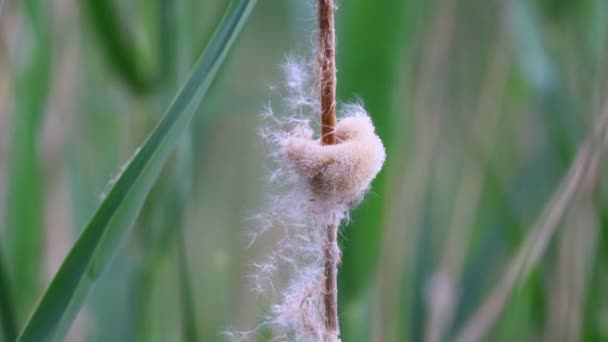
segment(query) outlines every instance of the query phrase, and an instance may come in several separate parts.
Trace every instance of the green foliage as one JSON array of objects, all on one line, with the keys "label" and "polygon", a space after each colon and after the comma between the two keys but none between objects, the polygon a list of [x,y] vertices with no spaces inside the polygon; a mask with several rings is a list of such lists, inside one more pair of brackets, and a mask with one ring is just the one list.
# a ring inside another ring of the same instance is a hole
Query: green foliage
[{"label": "green foliage", "polygon": [[[343,101],[352,101],[360,97],[368,111],[385,146],[388,157],[384,169],[372,184],[373,190],[353,215],[352,223],[345,228],[348,232],[342,241],[344,256],[339,275],[340,297],[339,303],[345,311],[363,298],[364,290],[371,285],[378,258],[382,234],[385,223],[389,192],[387,176],[395,165],[395,137],[402,134],[393,123],[402,121],[402,117],[407,114],[395,100],[396,93],[395,88],[399,79],[397,69],[404,52],[408,31],[404,14],[407,7],[404,1],[385,1],[381,7],[369,1],[362,0],[345,3],[338,15],[338,40],[340,44],[337,52],[339,73],[338,98]],[[365,316],[347,315],[342,322],[344,328],[342,332],[344,340],[354,340],[353,333],[362,337],[367,335],[363,321],[370,318]]]},{"label": "green foliage", "polygon": [[12,297],[11,281],[8,278],[8,272],[6,268],[2,252],[0,249],[0,293],[3,296],[0,296],[0,324],[3,334],[4,340],[10,341],[15,339],[17,335],[17,326],[15,308]]},{"label": "green foliage", "polygon": [[[0,341],[32,341],[59,340],[106,341],[229,340],[221,332],[256,328],[272,299],[253,295],[248,278],[253,263],[259,262],[277,237],[269,233],[247,249],[248,215],[260,208],[270,191],[263,181],[266,157],[257,139],[260,112],[270,98],[277,115],[287,114],[273,100],[282,88],[281,64],[287,54],[308,57],[315,27],[314,0],[261,1],[229,59],[225,56],[256,1],[232,0],[225,18],[219,22],[228,1],[166,0],[145,1],[85,0],[76,3],[33,0],[0,2],[0,219]],[[428,338],[432,299],[438,299],[432,283],[452,276],[453,304],[439,340],[452,340],[477,310],[525,239],[605,106],[608,1],[600,0],[569,1],[552,0],[488,2],[483,0],[339,1],[337,20],[338,101],[361,101],[370,114],[388,151],[387,163],[364,200],[341,231],[342,263],[339,274],[341,331],[344,341],[418,341]],[[608,333],[602,318],[608,307],[603,292],[608,284],[608,183],[602,178],[593,195],[568,212],[542,259],[513,289],[486,339],[499,341],[547,339],[560,332],[584,341],[607,341]],[[107,185],[119,161],[133,155],[113,182]],[[270,329],[259,330],[259,341],[270,340]],[[570,235],[586,243],[563,242]],[[453,226],[466,222],[461,236]],[[581,206],[593,213],[581,218]]]},{"label": "green foliage", "polygon": [[154,68],[150,59],[153,58],[150,54],[146,54],[138,44],[136,40],[128,34],[129,28],[126,23],[122,22],[112,0],[84,0],[83,5],[87,10],[92,26],[97,33],[101,44],[110,61],[118,73],[133,90],[141,92],[149,91],[159,80],[159,76],[158,67]]},{"label": "green foliage", "polygon": [[84,298],[96,279],[106,266],[128,230],[133,224],[151,188],[159,174],[166,160],[197,109],[235,38],[252,8],[255,1],[242,0],[234,2],[229,9],[228,14],[196,66],[191,76],[177,96],[161,121],[142,146],[133,156],[69,253],[20,336],[18,341],[35,341],[61,339],[71,324],[76,314],[80,309]]},{"label": "green foliage", "polygon": [[43,1],[29,0],[21,3],[24,14],[23,24],[27,31],[22,43],[27,54],[12,73],[15,95],[15,110],[12,117],[12,136],[9,168],[8,199],[5,248],[7,252],[8,267],[13,273],[15,303],[19,309],[17,313],[19,320],[23,320],[34,303],[34,299],[39,295],[44,233],[43,227],[44,207],[43,177],[39,155],[40,132],[48,97],[51,62],[52,37],[51,32],[52,23],[48,2]]}]

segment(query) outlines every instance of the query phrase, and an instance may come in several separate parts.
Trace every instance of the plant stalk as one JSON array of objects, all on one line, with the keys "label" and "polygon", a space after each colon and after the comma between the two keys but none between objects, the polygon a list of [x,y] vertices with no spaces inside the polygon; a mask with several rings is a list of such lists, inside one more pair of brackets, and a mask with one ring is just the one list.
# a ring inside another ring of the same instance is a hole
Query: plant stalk
[{"label": "plant stalk", "polygon": [[[318,55],[319,71],[319,79],[321,103],[321,145],[332,145],[336,143],[334,133],[336,122],[336,77],[334,11],[334,0],[318,0],[319,47]],[[327,225],[327,238],[324,249],[325,265],[325,285],[324,294],[326,341],[331,342],[340,341],[337,296],[338,292],[337,283],[337,278],[339,258],[339,248],[337,242],[337,235],[339,222],[333,222]]]},{"label": "plant stalk", "polygon": [[337,296],[338,292],[337,283],[337,268],[339,261],[339,251],[337,241],[337,230],[338,226],[335,222],[327,226],[327,240],[324,251],[325,263],[325,284],[324,301],[326,317],[325,316],[326,333],[327,331],[326,341],[331,342],[340,341],[340,337],[338,317],[338,313]]},{"label": "plant stalk", "polygon": [[319,34],[319,49],[318,58],[320,78],[321,114],[321,141],[323,145],[330,145],[335,144],[334,132],[336,123],[336,75],[335,52],[335,38],[334,17],[333,13],[334,9],[334,5],[333,0],[318,0]]}]

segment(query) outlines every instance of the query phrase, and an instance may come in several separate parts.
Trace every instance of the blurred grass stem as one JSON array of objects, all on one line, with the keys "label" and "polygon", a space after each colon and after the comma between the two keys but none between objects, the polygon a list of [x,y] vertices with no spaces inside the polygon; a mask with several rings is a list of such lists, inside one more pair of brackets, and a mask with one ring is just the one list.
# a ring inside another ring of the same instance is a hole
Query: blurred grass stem
[{"label": "blurred grass stem", "polygon": [[4,257],[1,250],[0,253],[0,325],[2,329],[4,340],[9,341],[13,341],[17,335],[17,324],[15,315],[16,315],[14,304],[12,298],[12,292],[10,286],[11,285],[7,270],[4,263]]},{"label": "blurred grass stem", "polygon": [[550,240],[557,230],[565,213],[578,198],[580,194],[593,191],[599,178],[599,170],[608,135],[608,109],[605,105],[604,111],[599,122],[595,127],[597,128],[579,150],[570,170],[551,199],[546,206],[539,220],[532,228],[518,253],[514,256],[496,287],[490,292],[479,308],[457,336],[455,342],[467,342],[480,341],[489,331],[501,313],[511,292],[518,282],[528,274],[531,269],[539,260],[544,253]]},{"label": "blurred grass stem", "polygon": [[[437,11],[430,26],[429,40],[425,43],[421,58],[426,61],[417,77],[418,86],[413,100],[411,141],[406,141],[414,147],[410,156],[399,161],[406,170],[400,180],[401,185],[394,199],[394,203],[402,203],[399,207],[390,208],[394,214],[385,233],[380,264],[384,265],[379,271],[378,298],[380,298],[376,312],[372,339],[376,341],[391,341],[399,339],[399,330],[406,331],[414,330],[413,315],[402,308],[401,302],[397,301],[403,288],[407,288],[404,296],[409,297],[414,292],[412,283],[408,283],[393,276],[404,268],[413,273],[415,256],[420,252],[417,243],[412,243],[403,248],[403,243],[419,241],[420,232],[418,229],[423,219],[421,215],[424,205],[421,199],[425,197],[433,163],[439,140],[440,131],[438,114],[440,114],[439,103],[443,94],[437,91],[436,82],[448,52],[448,48],[453,38],[455,22],[454,12],[455,0],[444,0],[439,2]],[[406,320],[393,319],[401,314],[408,316]],[[402,224],[409,228],[404,230]]]},{"label": "blurred grass stem", "polygon": [[[445,247],[441,262],[431,278],[427,325],[425,335],[425,342],[437,342],[442,340],[447,329],[451,326],[458,293],[461,283],[461,275],[469,243],[467,237],[471,236],[471,230],[480,205],[480,200],[482,196],[482,185],[486,176],[482,163],[473,157],[466,161],[457,193]],[[491,154],[492,145],[491,136],[497,132],[502,96],[505,91],[510,60],[505,42],[504,29],[499,22],[496,42],[493,51],[492,61],[488,66],[477,105],[477,109],[471,129],[472,139],[471,143],[472,147],[478,146]]]}]

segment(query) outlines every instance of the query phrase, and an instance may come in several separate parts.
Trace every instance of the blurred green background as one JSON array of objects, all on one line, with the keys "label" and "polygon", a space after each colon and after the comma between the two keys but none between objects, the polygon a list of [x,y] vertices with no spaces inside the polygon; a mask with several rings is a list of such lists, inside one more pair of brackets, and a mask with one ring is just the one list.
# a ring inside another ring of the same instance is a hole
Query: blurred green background
[{"label": "blurred green background", "polygon": [[[362,100],[387,148],[388,163],[342,233],[343,260],[338,278],[342,341],[451,341],[477,310],[527,237],[575,158],[576,153],[605,105],[608,2],[601,0],[341,0],[336,14],[338,42],[337,55],[339,101]],[[0,11],[0,311],[0,341],[8,341],[21,329],[76,238],[100,204],[111,180],[151,131],[180,88],[218,24],[229,1],[213,0],[24,0],[6,1]],[[224,330],[255,328],[270,304],[251,293],[247,276],[272,245],[256,244],[248,248],[249,217],[265,204],[267,160],[258,137],[261,112],[285,81],[280,69],[288,54],[309,58],[316,18],[312,0],[259,0],[190,126],[156,182],[132,230],[88,297],[68,334],[67,341],[225,341]],[[484,341],[608,341],[608,189],[600,176],[589,196],[580,196],[565,214],[539,263],[520,278]],[[258,340],[269,340],[264,331]]]}]

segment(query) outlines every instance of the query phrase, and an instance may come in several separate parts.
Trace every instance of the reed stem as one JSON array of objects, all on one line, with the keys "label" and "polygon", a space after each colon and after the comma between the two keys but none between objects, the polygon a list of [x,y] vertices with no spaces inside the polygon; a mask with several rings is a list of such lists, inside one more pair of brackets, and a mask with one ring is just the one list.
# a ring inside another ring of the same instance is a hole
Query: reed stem
[{"label": "reed stem", "polygon": [[321,102],[321,131],[322,137],[321,141],[323,145],[330,145],[335,144],[334,132],[336,123],[336,76],[335,53],[335,38],[334,17],[333,13],[334,9],[334,5],[333,0],[318,0],[319,34],[319,47],[318,60],[320,71],[319,77]]},{"label": "reed stem", "polygon": [[327,239],[324,252],[325,260],[325,282],[324,301],[326,318],[325,316],[326,333],[327,331],[326,341],[331,342],[340,341],[340,337],[338,317],[337,294],[338,294],[337,283],[337,268],[339,261],[339,251],[337,241],[337,231],[338,225],[334,223],[327,225]]},{"label": "reed stem", "polygon": [[[318,0],[319,47],[318,57],[319,69],[319,77],[321,104],[321,145],[332,145],[336,143],[334,133],[336,122],[336,83],[335,42],[334,5],[333,0]],[[337,269],[339,261],[339,251],[337,237],[339,222],[333,222],[327,225],[327,238],[324,250],[325,264],[325,285],[324,294],[326,341],[331,342],[340,341],[337,296],[338,292],[337,285]]]}]

